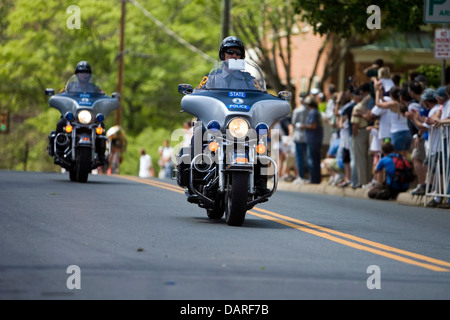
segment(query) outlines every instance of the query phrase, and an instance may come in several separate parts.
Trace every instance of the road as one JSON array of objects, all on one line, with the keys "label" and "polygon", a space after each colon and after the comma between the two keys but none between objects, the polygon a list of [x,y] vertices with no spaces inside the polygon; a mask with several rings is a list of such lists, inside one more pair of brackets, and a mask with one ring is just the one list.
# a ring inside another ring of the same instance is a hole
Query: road
[{"label": "road", "polygon": [[447,210],[405,206],[390,202],[283,191],[278,191],[269,201],[249,211],[243,227],[230,227],[223,221],[216,222],[208,219],[204,210],[186,202],[184,193],[173,181],[120,176],[90,175],[88,183],[71,183],[67,175],[54,173],[0,171],[0,299],[74,299],[229,300],[376,299],[450,299],[450,217]]}]

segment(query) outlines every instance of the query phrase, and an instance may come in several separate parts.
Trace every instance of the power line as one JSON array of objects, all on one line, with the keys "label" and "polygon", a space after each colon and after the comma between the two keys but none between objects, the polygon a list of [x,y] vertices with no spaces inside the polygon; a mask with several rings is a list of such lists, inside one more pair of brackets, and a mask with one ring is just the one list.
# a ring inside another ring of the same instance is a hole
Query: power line
[{"label": "power line", "polygon": [[195,47],[185,40],[179,36],[160,21],[155,17],[147,10],[136,0],[128,0],[132,3],[146,16],[149,18],[159,27],[166,33],[171,37],[181,44],[186,47],[193,52],[198,54],[201,56],[206,60],[212,63],[216,63],[216,60],[202,51]]}]

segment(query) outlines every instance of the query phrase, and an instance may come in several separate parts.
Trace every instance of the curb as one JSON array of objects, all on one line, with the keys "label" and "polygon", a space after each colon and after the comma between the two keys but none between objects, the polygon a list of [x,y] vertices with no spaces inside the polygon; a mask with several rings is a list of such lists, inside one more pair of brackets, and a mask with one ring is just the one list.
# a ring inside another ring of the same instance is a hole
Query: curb
[{"label": "curb", "polygon": [[[330,186],[325,180],[320,184],[294,184],[291,182],[279,181],[278,184],[277,190],[289,191],[306,193],[323,194],[336,196],[341,197],[351,197],[370,200],[374,200],[368,197],[369,190],[367,189],[358,188],[354,189],[350,187],[342,188],[334,186]],[[376,200],[379,201],[393,201],[401,204],[415,206],[419,206],[424,207],[424,198],[420,196],[419,197],[410,195],[409,191],[398,194],[397,200]]]}]

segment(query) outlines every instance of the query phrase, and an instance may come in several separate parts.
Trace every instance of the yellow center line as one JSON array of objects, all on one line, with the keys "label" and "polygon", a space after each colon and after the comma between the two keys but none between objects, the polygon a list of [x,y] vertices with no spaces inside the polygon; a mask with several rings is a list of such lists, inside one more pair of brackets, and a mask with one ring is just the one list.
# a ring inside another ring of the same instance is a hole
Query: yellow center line
[{"label": "yellow center line", "polygon": [[[436,259],[404,250],[396,248],[372,241],[317,225],[257,207],[254,207],[252,211],[248,211],[249,214],[287,226],[316,236],[360,250],[369,252],[408,264],[419,266],[431,270],[448,272],[450,270],[439,266],[450,267],[450,262]],[[177,186],[151,179],[147,179],[131,176],[117,175],[117,177],[157,187],[182,194],[185,193]],[[412,259],[422,260],[426,262],[417,261]],[[260,211],[258,213],[253,210]],[[350,240],[342,239],[345,238]]]},{"label": "yellow center line", "polygon": [[171,184],[158,181],[152,179],[148,179],[137,177],[132,176],[121,175],[116,177],[122,178],[133,181],[161,188],[175,192],[182,194],[186,193],[180,189],[182,188]]},{"label": "yellow center line", "polygon": [[[260,214],[253,211],[248,211],[250,214],[279,223],[296,229],[305,232],[339,243],[361,250],[370,252],[403,262],[423,267],[435,271],[450,271],[448,269],[417,261],[394,254],[389,252],[394,252],[400,254],[416,259],[443,266],[450,267],[450,263],[445,261],[440,260],[385,245],[358,237],[327,228],[316,225],[263,209],[255,207],[253,210],[257,210],[269,215]],[[330,235],[332,234],[378,248],[376,249]],[[288,222],[290,221],[295,223]]]}]

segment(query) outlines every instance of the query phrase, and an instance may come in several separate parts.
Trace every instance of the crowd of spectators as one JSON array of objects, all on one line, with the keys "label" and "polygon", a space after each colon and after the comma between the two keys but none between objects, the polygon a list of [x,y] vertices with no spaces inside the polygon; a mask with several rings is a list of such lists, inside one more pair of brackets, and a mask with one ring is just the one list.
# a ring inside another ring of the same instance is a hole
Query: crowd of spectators
[{"label": "crowd of spectators", "polygon": [[[301,93],[299,97],[299,103],[290,116],[287,127],[282,138],[284,147],[281,151],[280,178],[295,183],[321,183],[324,168],[329,178],[329,184],[342,188],[346,187],[372,189],[380,185],[385,179],[385,172],[377,170],[377,165],[383,155],[382,146],[388,142],[393,146],[393,153],[403,156],[412,163],[415,180],[418,186],[411,185],[409,190],[412,195],[422,196],[426,194],[427,187],[431,189],[429,175],[437,172],[428,173],[429,161],[434,153],[431,138],[444,146],[445,157],[442,162],[448,164],[447,153],[448,149],[446,136],[441,136],[450,130],[450,84],[436,88],[427,87],[425,75],[410,71],[408,79],[402,81],[398,75],[391,75],[389,68],[383,65],[383,60],[377,59],[372,66],[364,70],[368,80],[364,83],[356,84],[351,80],[345,91],[337,92],[334,84],[328,84],[325,95],[316,89],[307,94]],[[426,205],[432,207],[448,207],[449,196],[434,198]],[[331,130],[328,141],[324,141],[324,126],[328,126]],[[325,157],[321,156],[320,151],[323,144],[330,145]],[[444,185],[449,183],[448,174],[439,178]],[[323,110],[319,111],[317,106],[322,103],[327,105]],[[290,166],[286,164],[289,158],[294,159]],[[437,130],[442,124],[446,130]],[[286,127],[287,119],[283,119],[283,126]]]}]

